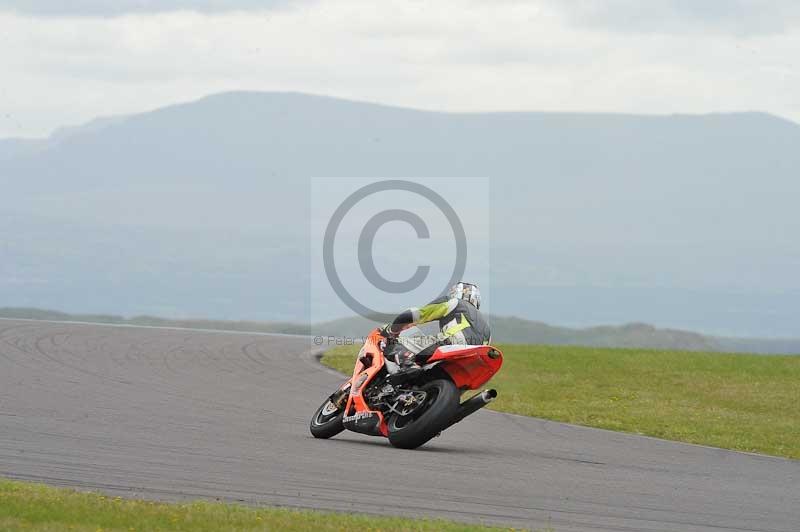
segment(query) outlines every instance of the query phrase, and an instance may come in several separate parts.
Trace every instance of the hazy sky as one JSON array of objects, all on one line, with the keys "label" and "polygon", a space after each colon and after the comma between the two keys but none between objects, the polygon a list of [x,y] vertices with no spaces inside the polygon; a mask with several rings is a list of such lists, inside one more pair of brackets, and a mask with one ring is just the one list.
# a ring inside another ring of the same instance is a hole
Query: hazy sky
[{"label": "hazy sky", "polygon": [[800,122],[800,2],[791,0],[545,0],[520,2],[507,0],[385,0],[271,1],[255,0],[75,0],[0,0],[0,136],[45,136],[58,126],[84,122],[95,117],[141,111],[226,90],[293,90],[438,110],[492,110],[605,111],[657,113],[763,110]]}]

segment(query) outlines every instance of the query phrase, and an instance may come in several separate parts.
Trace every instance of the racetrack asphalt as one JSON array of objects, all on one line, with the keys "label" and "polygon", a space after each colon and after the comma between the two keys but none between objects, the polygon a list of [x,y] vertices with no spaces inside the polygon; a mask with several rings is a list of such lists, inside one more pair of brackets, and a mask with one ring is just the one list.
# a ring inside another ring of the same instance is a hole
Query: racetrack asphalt
[{"label": "racetrack asphalt", "polygon": [[800,461],[752,455],[481,410],[417,451],[395,450],[384,440],[346,432],[330,440],[316,440],[308,433],[308,421],[317,406],[343,379],[319,364],[312,355],[313,341],[306,337],[8,320],[0,320],[0,476],[122,495],[169,500],[204,498],[259,504],[410,516],[433,516],[473,522],[565,531],[744,531],[795,532],[800,531]]}]

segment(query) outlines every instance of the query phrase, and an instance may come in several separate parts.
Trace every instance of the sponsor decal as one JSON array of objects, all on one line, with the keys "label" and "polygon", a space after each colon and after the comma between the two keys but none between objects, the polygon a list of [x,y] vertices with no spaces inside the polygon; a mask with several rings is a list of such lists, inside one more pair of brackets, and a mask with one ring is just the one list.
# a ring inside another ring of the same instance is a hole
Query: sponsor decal
[{"label": "sponsor decal", "polygon": [[342,419],[343,423],[352,422],[357,422],[357,421],[370,418],[374,416],[374,412],[364,411],[360,412],[356,412],[353,416],[344,416]]}]

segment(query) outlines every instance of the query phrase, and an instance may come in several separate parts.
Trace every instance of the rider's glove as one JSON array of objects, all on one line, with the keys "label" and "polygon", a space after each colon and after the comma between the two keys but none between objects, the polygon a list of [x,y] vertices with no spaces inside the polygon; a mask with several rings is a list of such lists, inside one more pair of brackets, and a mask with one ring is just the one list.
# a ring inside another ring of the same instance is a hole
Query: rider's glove
[{"label": "rider's glove", "polygon": [[385,338],[388,340],[394,340],[396,339],[398,335],[392,331],[392,326],[393,325],[389,324],[380,329],[380,334]]}]

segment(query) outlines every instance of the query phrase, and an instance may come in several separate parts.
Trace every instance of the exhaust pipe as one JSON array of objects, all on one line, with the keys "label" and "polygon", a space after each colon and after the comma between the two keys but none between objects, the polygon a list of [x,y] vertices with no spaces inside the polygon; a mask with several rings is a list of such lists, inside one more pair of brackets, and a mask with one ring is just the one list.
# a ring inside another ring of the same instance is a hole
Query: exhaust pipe
[{"label": "exhaust pipe", "polygon": [[452,425],[459,422],[468,416],[487,405],[497,397],[497,392],[493,389],[489,389],[481,392],[461,403],[457,414],[451,424]]}]

